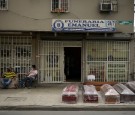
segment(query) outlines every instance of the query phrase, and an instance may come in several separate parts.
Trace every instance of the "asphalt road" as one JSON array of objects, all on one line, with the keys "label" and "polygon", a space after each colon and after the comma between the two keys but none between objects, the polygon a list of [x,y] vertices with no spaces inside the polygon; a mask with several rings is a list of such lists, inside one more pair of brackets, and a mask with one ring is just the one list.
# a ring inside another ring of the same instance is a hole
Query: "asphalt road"
[{"label": "asphalt road", "polygon": [[0,111],[0,115],[135,115],[135,111]]}]

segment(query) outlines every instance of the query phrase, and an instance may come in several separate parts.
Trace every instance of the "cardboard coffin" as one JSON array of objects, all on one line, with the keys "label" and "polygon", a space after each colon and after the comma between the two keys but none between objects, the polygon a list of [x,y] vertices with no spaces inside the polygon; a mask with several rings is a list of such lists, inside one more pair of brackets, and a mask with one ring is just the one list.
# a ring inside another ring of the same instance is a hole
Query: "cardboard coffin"
[{"label": "cardboard coffin", "polygon": [[84,85],[94,85],[95,86],[97,91],[100,91],[100,87],[105,84],[108,84],[112,86],[118,83],[116,82],[101,82],[91,81],[87,81],[82,84]]},{"label": "cardboard coffin", "polygon": [[105,84],[101,86],[100,91],[103,101],[107,104],[116,104],[120,103],[120,96],[118,92],[110,85],[109,84]]},{"label": "cardboard coffin", "polygon": [[83,102],[86,103],[97,103],[98,101],[98,93],[94,85],[83,85]]},{"label": "cardboard coffin", "polygon": [[77,103],[78,97],[79,87],[76,85],[69,85],[65,87],[62,92],[62,102],[69,103]]},{"label": "cardboard coffin", "polygon": [[132,91],[135,93],[135,81],[130,81],[132,82],[127,82],[125,85]]},{"label": "cardboard coffin", "polygon": [[116,84],[113,86],[115,89],[120,95],[120,102],[123,103],[134,102],[135,100],[135,96],[134,92],[132,92],[129,88],[124,85],[120,83],[119,83],[117,84]]}]

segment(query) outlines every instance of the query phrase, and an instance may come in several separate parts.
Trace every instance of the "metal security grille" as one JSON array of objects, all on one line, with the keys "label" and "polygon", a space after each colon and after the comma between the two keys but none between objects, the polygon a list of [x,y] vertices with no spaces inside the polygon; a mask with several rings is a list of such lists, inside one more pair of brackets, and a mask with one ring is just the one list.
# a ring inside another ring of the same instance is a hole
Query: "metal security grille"
[{"label": "metal security grille", "polygon": [[62,42],[56,41],[39,41],[39,47],[40,45],[39,52],[39,57],[40,55],[39,62],[39,66],[40,64],[39,70],[41,78],[41,82],[44,83],[42,82],[49,83],[59,83],[63,81],[64,81],[64,75],[63,58],[64,53],[63,51]]},{"label": "metal security grille", "polygon": [[128,80],[129,64],[129,42],[125,41],[89,41],[87,42],[86,55],[87,59],[86,70],[86,75],[93,74],[95,75],[96,79],[96,81],[110,81],[125,82]]},{"label": "metal security grille", "polygon": [[32,40],[31,36],[0,36],[0,49],[1,53],[0,58],[0,69],[1,67],[0,72],[1,74],[6,71],[6,68],[9,67],[13,68],[15,72],[19,74],[19,75],[23,73],[25,73],[29,71],[31,66],[32,47]]},{"label": "metal security grille", "polygon": [[[102,11],[108,11],[108,9],[111,9],[113,11],[118,11],[118,0],[99,0],[101,1]],[[103,7],[104,7],[104,8],[103,9]]]},{"label": "metal security grille", "polygon": [[51,1],[52,7],[51,8],[51,12],[67,12],[69,7],[69,0],[53,0]]},{"label": "metal security grille", "polygon": [[8,10],[8,0],[0,0],[0,10]]}]

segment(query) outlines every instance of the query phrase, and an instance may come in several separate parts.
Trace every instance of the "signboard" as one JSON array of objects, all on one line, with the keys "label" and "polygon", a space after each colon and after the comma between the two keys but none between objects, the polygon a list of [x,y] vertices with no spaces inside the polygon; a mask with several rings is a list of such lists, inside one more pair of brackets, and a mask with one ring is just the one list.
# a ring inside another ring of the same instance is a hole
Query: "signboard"
[{"label": "signboard", "polygon": [[133,21],[129,20],[131,21],[118,21],[119,24],[124,25],[132,25],[133,23]]},{"label": "signboard", "polygon": [[66,32],[73,31],[78,31],[83,32],[81,31],[86,32],[86,31],[90,32],[88,31],[93,32],[100,32],[100,31],[102,32],[107,31],[111,32],[116,30],[115,26],[115,22],[117,21],[113,20],[88,20],[82,19],[84,20],[76,19],[53,19],[52,22],[52,31],[68,31]]}]

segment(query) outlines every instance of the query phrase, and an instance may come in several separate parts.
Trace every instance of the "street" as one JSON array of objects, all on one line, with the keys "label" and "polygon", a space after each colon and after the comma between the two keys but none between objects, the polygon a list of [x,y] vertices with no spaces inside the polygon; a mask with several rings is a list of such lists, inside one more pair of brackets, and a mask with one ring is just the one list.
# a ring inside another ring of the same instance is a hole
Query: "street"
[{"label": "street", "polygon": [[135,111],[0,111],[0,115],[70,115],[68,114],[73,115],[134,115],[135,113]]}]

